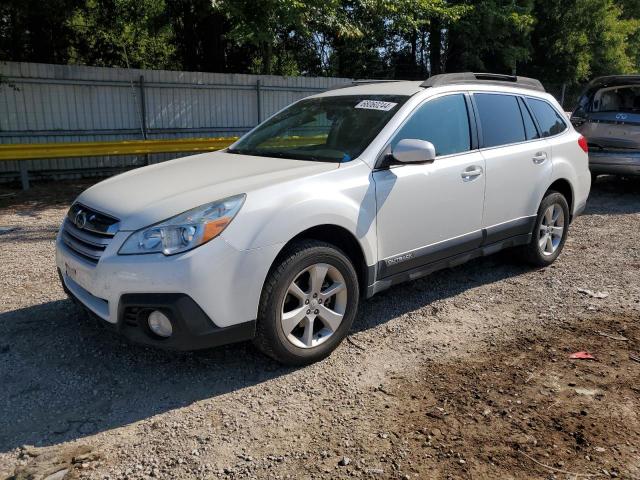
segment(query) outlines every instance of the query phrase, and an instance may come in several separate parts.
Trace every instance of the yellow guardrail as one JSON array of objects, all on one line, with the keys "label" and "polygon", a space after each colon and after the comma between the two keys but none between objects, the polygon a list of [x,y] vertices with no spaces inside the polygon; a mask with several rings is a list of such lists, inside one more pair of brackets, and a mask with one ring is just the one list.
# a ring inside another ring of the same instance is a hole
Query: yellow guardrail
[{"label": "yellow guardrail", "polygon": [[6,144],[0,145],[0,161],[13,161],[43,159],[120,155],[134,155],[158,153],[201,152],[220,150],[227,147],[236,141],[239,137],[225,137],[221,138],[197,138],[162,140],[141,140],[98,142],[51,143],[35,144]]},{"label": "yellow guardrail", "polygon": [[[124,155],[134,155],[160,153],[203,152],[219,150],[228,147],[240,137],[220,137],[218,138],[199,138],[152,140],[142,140],[95,142],[54,143],[32,144],[0,144],[0,161],[12,161],[99,156]],[[281,146],[302,146],[323,143],[326,139],[326,135],[319,136],[293,136],[280,139],[274,139],[264,145],[268,147]]]},{"label": "yellow guardrail", "polygon": [[[163,140],[141,140],[97,142],[52,143],[32,144],[0,144],[0,161],[19,161],[21,183],[24,190],[29,189],[29,180],[27,164],[21,161],[29,160],[120,155],[135,155],[161,153],[204,152],[219,150],[227,147],[236,141],[239,137],[220,137],[218,138],[195,138]],[[308,146],[326,143],[326,135],[319,136],[293,136],[282,138],[277,138],[265,143],[265,147],[288,146]]]}]

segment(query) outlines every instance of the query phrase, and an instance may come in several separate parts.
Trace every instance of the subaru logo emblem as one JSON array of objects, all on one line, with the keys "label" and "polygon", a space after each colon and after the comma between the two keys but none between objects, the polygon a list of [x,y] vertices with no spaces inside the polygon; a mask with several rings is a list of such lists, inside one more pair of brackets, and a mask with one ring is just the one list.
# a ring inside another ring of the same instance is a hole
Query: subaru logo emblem
[{"label": "subaru logo emblem", "polygon": [[75,226],[80,229],[84,228],[87,222],[87,216],[85,212],[81,210],[76,213],[74,220]]},{"label": "subaru logo emblem", "polygon": [[627,119],[627,115],[622,113],[618,113],[616,116],[617,121],[618,120],[622,120],[622,121]]}]

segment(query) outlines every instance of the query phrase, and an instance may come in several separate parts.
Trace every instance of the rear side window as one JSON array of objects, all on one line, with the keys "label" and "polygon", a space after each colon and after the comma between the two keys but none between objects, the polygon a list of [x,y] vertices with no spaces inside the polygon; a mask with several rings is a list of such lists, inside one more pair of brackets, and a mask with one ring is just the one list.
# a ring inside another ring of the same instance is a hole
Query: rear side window
[{"label": "rear side window", "polygon": [[527,140],[537,139],[541,137],[539,133],[532,117],[529,111],[522,98],[519,98],[519,104],[521,111],[524,123],[526,136]]},{"label": "rear side window", "polygon": [[476,93],[474,96],[478,110],[482,133],[484,147],[492,147],[526,141],[525,129],[517,97],[510,95]]},{"label": "rear side window", "polygon": [[548,103],[542,100],[532,98],[528,98],[527,100],[540,127],[543,138],[556,135],[566,130],[567,126],[562,116]]},{"label": "rear side window", "polygon": [[392,149],[401,139],[417,139],[431,142],[435,147],[437,156],[447,155],[464,152],[470,150],[470,131],[468,114],[465,100],[463,94],[453,94],[429,100],[417,109],[396,135],[391,143]]}]

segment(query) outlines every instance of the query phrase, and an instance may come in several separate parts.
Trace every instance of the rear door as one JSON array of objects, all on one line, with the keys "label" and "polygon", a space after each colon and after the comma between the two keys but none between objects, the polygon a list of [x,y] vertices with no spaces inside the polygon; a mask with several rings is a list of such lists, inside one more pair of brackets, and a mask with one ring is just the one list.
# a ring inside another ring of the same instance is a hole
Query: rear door
[{"label": "rear door", "polygon": [[531,233],[537,212],[539,199],[550,182],[552,172],[551,151],[550,144],[543,138],[533,118],[529,107],[521,96],[501,93],[476,92],[473,97],[480,125],[481,153],[486,161],[486,188],[483,218],[483,226],[487,234],[484,244],[491,244],[508,238]]}]

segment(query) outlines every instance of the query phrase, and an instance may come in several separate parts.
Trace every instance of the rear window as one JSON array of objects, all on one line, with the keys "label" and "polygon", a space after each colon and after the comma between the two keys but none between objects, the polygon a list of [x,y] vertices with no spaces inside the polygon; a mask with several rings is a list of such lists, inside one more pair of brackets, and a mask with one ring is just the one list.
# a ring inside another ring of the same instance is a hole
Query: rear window
[{"label": "rear window", "polygon": [[523,99],[521,97],[519,100],[519,104],[521,111],[523,117],[526,135],[527,140],[537,139],[541,137],[539,133],[529,110],[525,104]]},{"label": "rear window", "polygon": [[531,108],[541,130],[542,136],[545,137],[556,135],[566,130],[567,126],[563,117],[548,103],[542,100],[532,98],[528,98],[527,101]]},{"label": "rear window", "polygon": [[636,85],[625,85],[621,86],[611,87],[601,89],[596,92],[593,98],[592,107],[592,112],[623,112],[636,113],[640,112],[640,86]]},{"label": "rear window", "polygon": [[513,95],[491,94],[476,93],[474,95],[478,111],[481,127],[484,147],[492,147],[526,141],[525,129],[517,98]]}]

